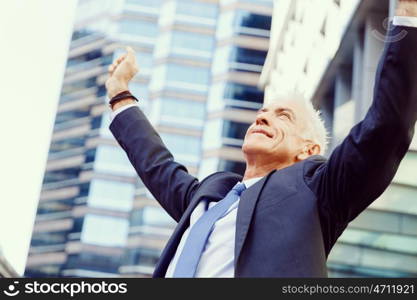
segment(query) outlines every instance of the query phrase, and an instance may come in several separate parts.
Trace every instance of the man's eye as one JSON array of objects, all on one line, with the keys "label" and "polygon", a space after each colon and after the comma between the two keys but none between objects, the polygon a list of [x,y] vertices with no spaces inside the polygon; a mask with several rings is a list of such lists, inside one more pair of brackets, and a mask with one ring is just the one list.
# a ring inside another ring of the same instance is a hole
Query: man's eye
[{"label": "man's eye", "polygon": [[281,118],[285,118],[289,120],[291,119],[289,114],[287,113],[280,113],[279,116]]}]

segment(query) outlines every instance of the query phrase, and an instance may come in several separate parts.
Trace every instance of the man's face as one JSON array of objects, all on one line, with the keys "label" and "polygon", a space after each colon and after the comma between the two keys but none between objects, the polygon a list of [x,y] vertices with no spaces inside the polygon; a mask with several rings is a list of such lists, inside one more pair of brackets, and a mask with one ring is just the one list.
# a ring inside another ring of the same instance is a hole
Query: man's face
[{"label": "man's face", "polygon": [[263,155],[274,161],[291,163],[296,162],[296,157],[305,144],[305,140],[301,137],[306,128],[307,120],[307,113],[305,107],[296,101],[281,101],[266,106],[259,110],[255,121],[247,131],[242,149],[246,157],[249,155]]}]

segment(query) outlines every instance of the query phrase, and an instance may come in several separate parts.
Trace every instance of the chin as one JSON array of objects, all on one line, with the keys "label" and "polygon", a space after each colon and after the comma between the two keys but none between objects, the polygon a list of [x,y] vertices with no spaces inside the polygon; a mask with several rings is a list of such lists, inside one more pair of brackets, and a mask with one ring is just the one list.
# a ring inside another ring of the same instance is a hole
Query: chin
[{"label": "chin", "polygon": [[268,152],[268,148],[263,145],[250,143],[244,143],[242,147],[242,150],[244,154],[260,154]]}]

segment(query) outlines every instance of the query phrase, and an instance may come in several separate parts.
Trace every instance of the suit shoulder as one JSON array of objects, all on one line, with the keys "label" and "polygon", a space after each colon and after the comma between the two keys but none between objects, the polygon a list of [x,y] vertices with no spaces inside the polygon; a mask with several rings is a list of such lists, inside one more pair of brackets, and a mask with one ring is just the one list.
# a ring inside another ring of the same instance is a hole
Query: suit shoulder
[{"label": "suit shoulder", "polygon": [[324,156],[316,155],[306,159],[303,163],[303,174],[305,178],[309,178],[313,177],[316,172],[323,168],[327,160]]},{"label": "suit shoulder", "polygon": [[238,174],[230,172],[223,171],[219,171],[205,177],[201,182],[201,184],[205,184],[209,183],[213,181],[220,180],[227,182],[230,181],[237,182],[242,180],[242,176]]}]

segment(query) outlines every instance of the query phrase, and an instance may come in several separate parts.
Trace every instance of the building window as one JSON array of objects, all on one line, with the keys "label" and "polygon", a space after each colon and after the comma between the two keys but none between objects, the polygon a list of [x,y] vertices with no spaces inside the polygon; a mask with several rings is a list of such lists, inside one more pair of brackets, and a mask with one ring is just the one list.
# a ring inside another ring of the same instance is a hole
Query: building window
[{"label": "building window", "polygon": [[99,145],[97,149],[94,162],[94,169],[99,172],[104,173],[108,173],[116,175],[133,176],[137,175],[135,171],[127,157],[126,153],[119,147],[112,146],[106,145]]},{"label": "building window", "polygon": [[183,0],[181,1],[177,1],[176,4],[176,8],[177,14],[181,15],[185,15],[194,17],[211,18],[215,18],[217,15],[218,10],[216,4],[214,4],[192,1],[187,0]]},{"label": "building window", "polygon": [[31,267],[28,266],[25,271],[25,272],[24,276],[29,278],[50,277],[59,277],[62,265],[60,264],[45,264],[41,265],[38,265]]},{"label": "building window", "polygon": [[127,5],[128,4],[131,4],[143,6],[155,7],[159,7],[162,3],[162,0],[126,0]]},{"label": "building window", "polygon": [[202,51],[212,51],[214,44],[214,40],[212,36],[189,32],[175,31],[172,35],[172,45],[174,49],[177,48],[184,49],[184,48],[197,50]]},{"label": "building window", "polygon": [[64,84],[62,90],[62,97],[65,98],[67,94],[77,92],[81,90],[90,88],[98,86],[97,85],[97,77],[91,77],[87,79],[78,80],[74,82],[68,84]]},{"label": "building window", "polygon": [[238,27],[242,27],[253,28],[264,30],[270,30],[272,17],[271,16],[261,15],[246,11],[237,11],[235,18],[235,23]]},{"label": "building window", "polygon": [[51,201],[40,201],[38,206],[37,213],[39,215],[43,214],[56,213],[65,212],[69,212],[72,210],[73,204],[73,198],[68,198],[70,199],[66,199]]},{"label": "building window", "polygon": [[210,120],[206,123],[203,141],[203,146],[204,150],[214,149],[219,148],[223,146],[236,147],[241,148],[243,143],[244,138],[247,130],[250,125],[251,124],[232,121],[228,120],[216,119],[214,120]]},{"label": "building window", "polygon": [[55,141],[51,144],[50,153],[55,153],[63,151],[81,147],[84,146],[85,140],[85,136],[80,136],[82,137],[67,138],[59,141]]},{"label": "building window", "polygon": [[225,160],[220,160],[219,167],[219,171],[226,171],[236,173],[242,175],[244,174],[246,168],[246,164],[244,162],[240,162]]},{"label": "building window", "polygon": [[205,125],[203,139],[203,149],[206,150],[220,148],[222,144],[222,128],[223,124],[221,119],[214,119],[212,120],[208,120]]},{"label": "building window", "polygon": [[129,249],[127,253],[126,257],[124,261],[124,265],[134,265],[150,267],[154,267],[158,261],[160,255],[160,251],[155,249],[141,248],[137,248],[133,249]]},{"label": "building window", "polygon": [[131,217],[131,226],[146,226],[167,227],[173,227],[176,223],[162,208],[153,206],[147,206],[137,210],[133,210]]},{"label": "building window", "polygon": [[227,138],[238,139],[243,140],[246,134],[246,132],[250,124],[226,120],[223,123],[223,132],[222,136]]},{"label": "building window", "polygon": [[144,84],[136,82],[131,82],[129,86],[129,89],[132,93],[134,95],[139,99],[141,99],[145,101],[147,101],[149,100],[148,93],[148,88],[146,84]]},{"label": "building window", "polygon": [[207,35],[199,33],[188,32],[180,31],[176,31],[172,32],[166,33],[159,37],[155,51],[155,57],[174,56],[189,59],[202,59],[206,60],[211,58],[214,45],[214,39],[211,35]]},{"label": "building window", "polygon": [[82,109],[78,109],[69,111],[61,112],[56,115],[55,124],[56,125],[58,125],[76,119],[84,118],[90,115],[89,110],[91,109],[87,106],[86,108]]},{"label": "building window", "polygon": [[89,30],[85,29],[87,28],[81,28],[83,29],[75,30],[74,29],[71,40],[74,41],[93,34],[93,32]]},{"label": "building window", "polygon": [[84,54],[68,59],[67,64],[67,68],[72,66],[75,65],[93,60],[101,57],[102,55],[102,54],[101,50],[97,49],[93,50]]},{"label": "building window", "polygon": [[204,120],[205,116],[205,103],[180,99],[168,98],[163,98],[158,100],[161,102],[161,118],[160,120],[162,125],[182,127],[187,128],[194,128],[199,129],[203,127]]},{"label": "building window", "polygon": [[228,83],[225,87],[224,94],[224,98],[229,99],[243,100],[246,101],[250,102],[263,103],[264,97],[263,91],[259,90],[257,87],[235,83]]},{"label": "building window", "polygon": [[252,86],[235,83],[218,83],[211,86],[208,103],[208,111],[215,111],[222,110],[226,108],[235,108],[242,109],[257,110],[262,107],[263,103],[264,93],[256,87]]},{"label": "building window", "polygon": [[126,219],[88,214],[85,216],[81,236],[81,242],[91,244],[103,246],[116,247],[122,247],[126,245],[127,238],[129,229],[129,223]]},{"label": "building window", "polygon": [[219,159],[216,157],[212,157],[208,158],[204,158],[201,162],[199,168],[199,172],[198,176],[200,180],[202,180],[208,176],[218,171]]},{"label": "building window", "polygon": [[257,14],[242,10],[236,10],[222,13],[218,21],[218,29],[216,34],[220,38],[224,38],[230,36],[234,34],[239,35],[247,35],[252,36],[263,37],[268,38],[270,33],[271,21],[272,20],[271,16]]},{"label": "building window", "polygon": [[124,34],[128,34],[140,36],[151,37],[156,37],[158,33],[158,28],[156,23],[149,22],[141,20],[124,19],[119,22],[119,29],[120,33]]},{"label": "building window", "polygon": [[252,4],[267,6],[272,8],[273,6],[273,1],[275,0],[244,0],[244,2],[254,3]]},{"label": "building window", "polygon": [[200,138],[198,137],[188,136],[176,134],[160,133],[161,137],[164,143],[167,147],[172,152],[175,157],[175,159],[182,163],[187,164],[196,164],[199,162],[200,148]]},{"label": "building window", "polygon": [[250,49],[238,47],[233,47],[232,49],[232,53],[230,59],[230,61],[237,61],[235,62],[250,64],[259,65],[263,66],[264,64],[267,53],[267,51],[265,51]]},{"label": "building window", "polygon": [[54,245],[65,244],[67,240],[67,231],[62,231],[58,232],[46,232],[34,233],[32,237],[31,244],[32,247],[41,246],[47,246]]},{"label": "building window", "polygon": [[413,152],[408,152],[402,161],[396,175],[394,179],[394,182],[413,186],[417,187],[417,153]]},{"label": "building window", "polygon": [[152,77],[151,88],[153,90],[163,88],[165,83],[168,87],[181,90],[183,89],[190,90],[194,92],[206,92],[209,81],[209,68],[204,68],[184,65],[176,64],[170,64],[166,65],[158,66],[155,70]]},{"label": "building window", "polygon": [[203,85],[207,85],[209,80],[209,73],[208,69],[204,68],[195,67],[176,64],[169,64],[167,67],[167,77],[168,81],[178,81],[188,83],[198,84]]},{"label": "building window", "polygon": [[134,184],[100,179],[93,179],[90,185],[88,201],[88,206],[100,208],[127,212],[130,211],[134,194]]},{"label": "building window", "polygon": [[65,180],[76,179],[78,178],[80,170],[80,167],[75,167],[71,168],[62,169],[54,171],[49,171],[45,172],[43,183],[44,184],[56,182]]},{"label": "building window", "polygon": [[108,255],[93,253],[86,252],[82,252],[78,254],[72,254],[68,256],[67,265],[66,263],[65,269],[84,269],[101,272],[112,273],[118,273],[118,269],[121,263],[122,259],[122,255]]},{"label": "building window", "polygon": [[267,53],[266,51],[255,50],[239,47],[221,47],[217,49],[214,59],[212,69],[214,74],[225,72],[232,71],[261,72]]},{"label": "building window", "polygon": [[[403,185],[391,184],[386,190],[381,197],[382,198],[384,202],[378,202],[382,205],[384,204],[393,203],[393,204],[401,202],[403,203],[410,202],[410,204],[414,204],[416,202],[413,200],[417,198],[417,188]],[[417,205],[415,209],[416,215],[417,213]]]}]

